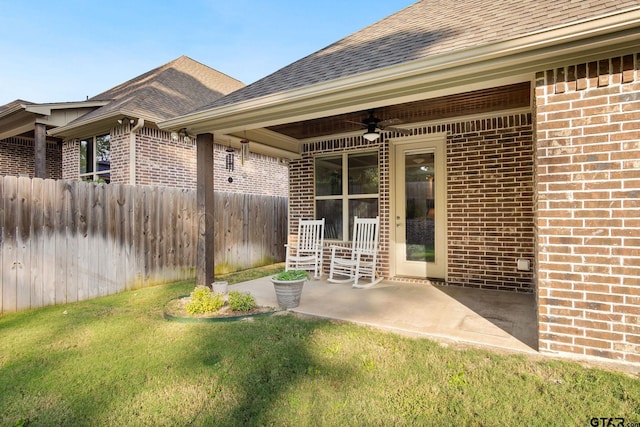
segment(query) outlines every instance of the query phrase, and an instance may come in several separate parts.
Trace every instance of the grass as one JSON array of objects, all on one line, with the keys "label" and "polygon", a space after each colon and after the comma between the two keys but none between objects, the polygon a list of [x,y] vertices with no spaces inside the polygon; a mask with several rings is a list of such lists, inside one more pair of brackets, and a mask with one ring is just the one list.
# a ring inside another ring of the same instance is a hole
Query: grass
[{"label": "grass", "polygon": [[[152,426],[351,425],[589,425],[592,417],[622,417],[628,422],[640,422],[640,381],[617,372],[586,368],[574,363],[534,359],[521,355],[505,355],[474,349],[462,350],[443,346],[426,339],[413,339],[350,324],[283,315],[242,322],[196,324],[165,321],[161,312],[166,301],[192,291],[194,282],[181,282],[78,303],[0,316],[0,426],[38,425],[103,425]],[[233,275],[223,279],[235,283]]]}]

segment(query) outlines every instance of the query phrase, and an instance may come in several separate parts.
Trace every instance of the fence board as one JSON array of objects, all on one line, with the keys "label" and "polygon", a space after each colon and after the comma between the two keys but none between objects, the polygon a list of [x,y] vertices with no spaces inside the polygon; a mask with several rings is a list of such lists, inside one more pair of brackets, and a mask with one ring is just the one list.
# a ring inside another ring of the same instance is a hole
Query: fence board
[{"label": "fence board", "polygon": [[135,214],[134,215],[134,256],[136,260],[135,281],[135,286],[136,288],[144,286],[144,273],[146,265],[146,257],[145,236],[147,217],[147,213],[145,209],[146,205],[147,191],[147,187],[136,187],[133,191],[137,194],[134,203]]},{"label": "fence board", "polygon": [[89,185],[77,185],[76,192],[77,225],[76,246],[78,251],[77,260],[78,267],[77,288],[78,301],[97,296],[91,291],[90,276],[90,271],[93,267],[91,259],[91,249],[89,231],[89,226],[91,206],[91,194]]},{"label": "fence board", "polygon": [[24,177],[19,177],[18,182],[16,205],[17,212],[16,249],[16,308],[18,311],[30,308],[31,302],[30,279],[31,265],[31,252],[29,247],[30,241],[31,215],[31,179]]},{"label": "fence board", "polygon": [[[88,299],[133,288],[194,277],[196,269],[197,234],[200,232],[195,191],[164,188],[140,187],[9,177],[1,177],[0,185],[0,313]],[[286,227],[286,198],[224,193],[216,193],[214,218],[206,223],[215,227],[215,263],[234,269],[256,266],[276,252],[275,261],[284,259],[283,247]]]},{"label": "fence board", "polygon": [[66,228],[64,211],[66,200],[64,200],[66,181],[57,181],[55,190],[56,194],[56,200],[54,220],[54,231],[55,251],[56,255],[55,262],[55,304],[62,304],[67,302],[66,285],[67,256],[66,235]]},{"label": "fence board", "polygon": [[43,276],[44,280],[43,301],[44,306],[56,304],[56,262],[57,258],[56,247],[56,231],[55,227],[56,205],[59,201],[57,194],[57,185],[56,181],[50,180],[45,180],[44,185],[43,202],[44,206],[43,217],[43,230],[42,234],[43,242]]},{"label": "fence board", "polygon": [[44,216],[44,202],[43,198],[44,186],[44,181],[39,178],[34,178],[31,183],[31,209],[30,228],[29,232],[30,236],[29,249],[31,261],[30,272],[30,304],[33,306],[43,306],[43,301],[44,280],[43,271],[44,271],[43,260],[41,256],[44,252],[44,240],[43,236]]},{"label": "fence board", "polygon": [[66,241],[66,256],[63,257],[66,262],[66,302],[78,302],[78,263],[79,251],[77,235],[77,214],[78,206],[76,185],[76,181],[65,181],[63,197],[64,202],[63,219],[66,226],[64,232],[60,233]]},{"label": "fence board", "polygon": [[4,224],[2,228],[3,238],[3,245],[2,249],[3,255],[2,288],[3,312],[13,312],[17,310],[16,268],[16,257],[17,253],[16,244],[16,215],[17,179],[16,177],[9,177],[5,180],[3,191]]}]

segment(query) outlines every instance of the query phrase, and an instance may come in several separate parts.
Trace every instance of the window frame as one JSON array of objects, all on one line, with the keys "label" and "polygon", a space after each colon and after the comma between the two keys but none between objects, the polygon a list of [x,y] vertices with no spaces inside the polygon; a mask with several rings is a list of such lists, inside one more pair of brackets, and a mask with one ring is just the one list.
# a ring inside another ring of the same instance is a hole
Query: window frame
[{"label": "window frame", "polygon": [[[314,156],[314,164],[313,183],[314,193],[314,218],[321,219],[317,217],[317,202],[321,200],[341,200],[342,204],[342,239],[327,238],[326,241],[341,242],[350,242],[352,237],[349,226],[350,222],[349,202],[352,200],[371,199],[376,199],[379,212],[380,206],[380,149],[364,149],[355,151],[347,151],[340,153],[330,153]],[[349,156],[360,156],[365,154],[375,155],[378,180],[377,193],[349,194]],[[318,159],[335,159],[339,157],[342,159],[342,192],[338,195],[326,195],[318,196],[317,193],[316,171]]]},{"label": "window frame", "polygon": [[[79,175],[79,179],[86,181],[103,181],[107,183],[111,182],[111,136],[109,132],[85,137],[79,139],[79,161],[78,165]],[[98,139],[102,137],[107,137],[109,144],[109,169],[103,170],[99,170],[98,163],[97,149]],[[86,166],[89,166],[89,152],[91,152],[91,171],[87,172],[82,172],[82,144],[86,141],[91,141],[91,150],[87,149],[86,162]]]}]

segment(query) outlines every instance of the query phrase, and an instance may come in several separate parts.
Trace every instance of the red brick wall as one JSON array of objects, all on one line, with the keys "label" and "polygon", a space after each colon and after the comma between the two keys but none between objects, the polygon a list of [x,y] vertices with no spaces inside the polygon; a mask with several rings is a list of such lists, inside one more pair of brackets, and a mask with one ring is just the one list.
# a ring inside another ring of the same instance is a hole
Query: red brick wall
[{"label": "red brick wall", "polygon": [[541,351],[603,357],[636,363],[640,362],[640,68],[640,53],[537,73],[536,79],[537,130],[538,254],[539,345]]},{"label": "red brick wall", "polygon": [[[533,133],[530,113],[489,119],[443,124],[414,129],[414,133],[425,134],[447,132],[448,212],[448,231],[449,255],[448,278],[450,284],[493,289],[533,292],[533,272],[516,271],[516,258],[526,258],[533,261],[535,247],[534,224]],[[304,145],[302,159],[290,163],[290,184],[291,194],[289,199],[290,239],[297,233],[298,218],[309,218],[314,216],[313,160],[315,155],[359,149],[378,149],[380,173],[380,274],[389,278],[390,264],[389,240],[390,186],[389,144],[384,135],[379,143],[367,143],[360,136]]]},{"label": "red brick wall", "polygon": [[80,148],[79,139],[65,140],[62,145],[62,179],[69,180],[74,180],[79,178],[79,168]]},{"label": "red brick wall", "polygon": [[530,113],[474,121],[447,126],[447,146],[448,284],[489,289],[534,292],[533,271],[517,271],[517,259],[524,258],[533,263],[535,256],[534,205],[533,129]]},{"label": "red brick wall", "polygon": [[[136,183],[144,185],[156,185],[192,189],[196,189],[196,160],[195,141],[185,142],[183,137],[176,141],[172,140],[169,132],[147,128],[143,128],[136,134]],[[128,177],[129,139],[128,132],[125,140],[121,141],[122,145],[127,150],[118,151],[112,159],[112,163],[117,165],[123,161],[117,158],[121,156],[126,157],[126,168]]]},{"label": "red brick wall", "polygon": [[[0,175],[4,176],[7,175],[27,175],[30,177],[34,177],[35,165],[34,140],[26,138],[14,137],[0,141]],[[46,148],[47,176],[52,179],[60,179],[62,175],[62,151],[59,144],[47,142]]]},{"label": "red brick wall", "polygon": [[[249,160],[242,166],[240,150],[234,149],[234,170],[229,172],[226,168],[226,147],[215,143],[214,150],[214,190],[222,192],[269,195],[287,197],[289,185],[288,180],[288,168],[286,164],[281,162],[276,158],[255,153],[250,153]],[[227,178],[232,178],[232,182]]]},{"label": "red brick wall", "polygon": [[[169,132],[145,127],[136,134],[136,183],[142,185],[156,185],[192,189],[196,189],[196,168],[197,162],[195,144],[195,139],[187,142],[181,137],[176,141],[172,140]],[[230,172],[225,169],[226,147],[215,143],[214,156],[214,190],[224,192],[269,195],[286,197],[288,193],[288,167],[275,158],[255,153],[250,153],[249,160],[242,166],[239,150],[234,151],[234,171]],[[128,125],[111,129],[111,182],[125,184],[130,183],[130,130]],[[63,149],[64,154],[63,179],[77,179],[79,175],[79,144],[77,140],[64,142]],[[229,183],[228,177],[233,177],[233,182]]]}]

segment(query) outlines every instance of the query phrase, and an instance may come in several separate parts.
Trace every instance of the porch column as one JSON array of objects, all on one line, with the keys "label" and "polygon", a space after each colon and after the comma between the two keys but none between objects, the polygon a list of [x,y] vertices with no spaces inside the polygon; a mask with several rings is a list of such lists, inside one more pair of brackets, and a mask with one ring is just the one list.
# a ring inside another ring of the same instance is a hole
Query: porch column
[{"label": "porch column", "polygon": [[34,161],[35,159],[34,176],[37,178],[47,178],[46,161],[46,126],[40,123],[35,123]]},{"label": "porch column", "polygon": [[197,153],[197,204],[198,226],[197,242],[196,275],[197,285],[210,286],[214,279],[214,232],[213,228],[214,190],[213,160],[214,150],[213,134],[208,133],[206,134],[198,134],[196,139]]}]

